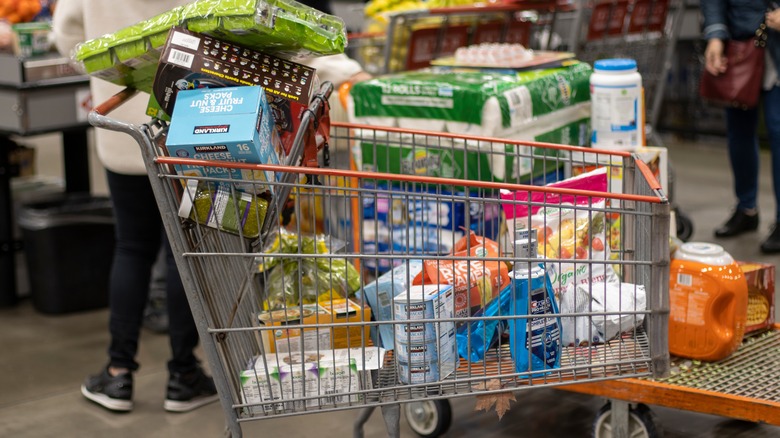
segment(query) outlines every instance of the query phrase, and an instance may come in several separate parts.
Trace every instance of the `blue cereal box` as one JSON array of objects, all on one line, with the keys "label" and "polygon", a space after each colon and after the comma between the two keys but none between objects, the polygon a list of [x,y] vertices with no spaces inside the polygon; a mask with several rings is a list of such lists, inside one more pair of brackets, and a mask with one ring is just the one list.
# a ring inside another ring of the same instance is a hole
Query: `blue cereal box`
[{"label": "blue cereal box", "polygon": [[[169,154],[176,157],[255,164],[280,164],[281,145],[270,108],[263,88],[255,86],[243,86],[211,89],[184,90],[178,93],[166,143]],[[257,192],[274,189],[262,182],[277,181],[274,172],[199,166],[179,165],[176,170],[183,175],[198,177],[204,176],[246,181],[236,184],[240,190]]]}]

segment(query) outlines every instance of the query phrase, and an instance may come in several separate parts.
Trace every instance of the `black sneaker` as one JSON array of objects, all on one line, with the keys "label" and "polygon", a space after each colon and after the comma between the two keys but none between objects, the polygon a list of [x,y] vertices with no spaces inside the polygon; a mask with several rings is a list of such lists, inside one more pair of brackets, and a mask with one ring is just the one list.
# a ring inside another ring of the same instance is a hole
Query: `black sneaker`
[{"label": "black sneaker", "polygon": [[173,373],[170,375],[167,387],[167,395],[164,404],[164,410],[171,412],[187,412],[207,404],[214,402],[218,399],[217,391],[214,384],[213,379],[205,374],[202,369],[199,368],[188,374]]},{"label": "black sneaker", "polygon": [[133,406],[132,398],[133,384],[133,377],[131,373],[126,373],[116,376],[111,376],[108,372],[107,366],[101,373],[88,377],[85,382],[81,387],[82,394],[88,399],[110,410],[120,412],[127,412],[132,410]]}]

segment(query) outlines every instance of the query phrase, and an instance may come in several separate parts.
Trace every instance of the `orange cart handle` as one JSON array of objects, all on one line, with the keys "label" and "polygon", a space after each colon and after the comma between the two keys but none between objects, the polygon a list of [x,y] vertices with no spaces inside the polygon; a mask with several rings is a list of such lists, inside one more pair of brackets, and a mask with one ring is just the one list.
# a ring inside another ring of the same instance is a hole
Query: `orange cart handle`
[{"label": "orange cart handle", "polygon": [[138,93],[138,90],[131,88],[126,88],[99,105],[93,108],[93,111],[99,115],[106,116]]}]

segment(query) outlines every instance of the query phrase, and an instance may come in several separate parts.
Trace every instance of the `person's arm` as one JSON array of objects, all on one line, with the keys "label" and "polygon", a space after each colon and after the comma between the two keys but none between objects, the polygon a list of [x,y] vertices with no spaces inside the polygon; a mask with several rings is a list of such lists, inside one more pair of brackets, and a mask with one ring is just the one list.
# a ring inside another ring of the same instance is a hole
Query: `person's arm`
[{"label": "person's arm", "polygon": [[55,44],[59,52],[63,55],[70,56],[77,44],[85,41],[85,35],[83,15],[83,0],[58,0],[52,22],[52,28],[55,40]]},{"label": "person's arm", "polygon": [[703,17],[703,37],[707,42],[707,46],[705,50],[705,67],[708,72],[714,75],[720,74],[726,71],[727,65],[727,60],[724,55],[724,41],[729,38],[729,32],[726,21],[727,0],[701,0],[700,5]]}]

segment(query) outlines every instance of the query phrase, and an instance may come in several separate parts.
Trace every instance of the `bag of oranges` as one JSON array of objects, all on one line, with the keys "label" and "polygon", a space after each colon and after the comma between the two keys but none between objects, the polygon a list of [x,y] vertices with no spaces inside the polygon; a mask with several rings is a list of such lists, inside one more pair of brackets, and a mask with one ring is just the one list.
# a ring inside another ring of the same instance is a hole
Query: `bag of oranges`
[{"label": "bag of oranges", "polygon": [[34,17],[40,13],[42,9],[42,5],[40,0],[0,0],[0,18],[5,20],[12,24],[27,22],[32,21]]}]

